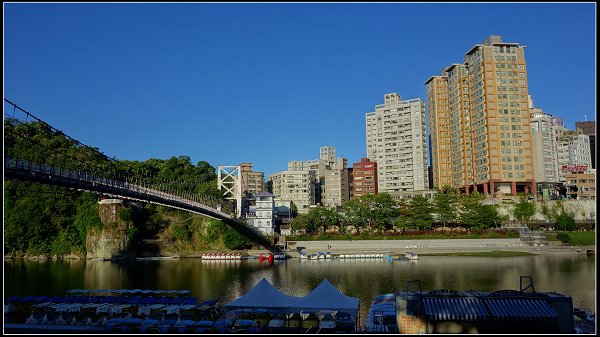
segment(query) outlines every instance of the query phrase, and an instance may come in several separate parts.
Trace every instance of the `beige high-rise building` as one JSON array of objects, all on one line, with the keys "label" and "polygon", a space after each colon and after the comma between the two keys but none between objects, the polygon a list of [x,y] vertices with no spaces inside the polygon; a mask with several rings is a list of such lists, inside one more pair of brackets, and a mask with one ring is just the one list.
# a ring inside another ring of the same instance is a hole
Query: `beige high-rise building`
[{"label": "beige high-rise building", "polygon": [[448,77],[443,75],[441,76],[432,76],[425,82],[427,94],[427,105],[429,113],[428,119],[429,128],[430,150],[433,181],[433,186],[437,189],[447,185],[453,186],[451,145],[450,128],[450,113],[448,101]]},{"label": "beige high-rise building", "polygon": [[[452,149],[453,186],[466,192],[477,191],[487,194],[494,192],[515,194],[520,191],[535,193],[534,165],[533,161],[526,64],[524,56],[524,47],[516,43],[502,42],[502,37],[491,35],[482,43],[474,46],[466,53],[463,64],[455,64],[444,70],[448,78],[448,101],[450,117],[450,134]],[[427,90],[428,102],[434,102],[434,106],[429,106],[430,111],[436,110],[440,100],[429,97],[435,93]],[[429,123],[436,123],[436,130],[444,127],[434,120]],[[437,138],[432,146],[439,148],[440,142]],[[436,165],[440,165],[439,150]],[[438,167],[433,167],[434,172],[442,169]]]},{"label": "beige high-rise building", "polygon": [[378,170],[378,192],[395,192],[425,190],[428,186],[428,171],[425,114],[424,102],[420,99],[402,100],[401,96],[396,93],[391,93],[384,96],[384,104],[376,105],[375,111],[366,113],[366,132],[367,154],[368,158],[376,162]]},{"label": "beige high-rise building", "polygon": [[247,162],[240,164],[241,177],[242,193],[242,197],[251,197],[264,190],[264,173],[260,172],[253,172],[252,170],[253,164]]},{"label": "beige high-rise building", "polygon": [[268,176],[268,180],[272,182],[272,190],[275,197],[274,201],[292,201],[297,208],[299,213],[308,213],[310,206],[315,204],[315,187],[317,176],[314,170],[305,169],[303,170],[288,170],[275,173]]},{"label": "beige high-rise building", "polygon": [[323,206],[331,208],[338,209],[345,201],[349,200],[349,187],[348,176],[347,159],[343,158],[338,158],[330,168],[325,171],[324,180],[325,182],[323,186],[322,202]]}]

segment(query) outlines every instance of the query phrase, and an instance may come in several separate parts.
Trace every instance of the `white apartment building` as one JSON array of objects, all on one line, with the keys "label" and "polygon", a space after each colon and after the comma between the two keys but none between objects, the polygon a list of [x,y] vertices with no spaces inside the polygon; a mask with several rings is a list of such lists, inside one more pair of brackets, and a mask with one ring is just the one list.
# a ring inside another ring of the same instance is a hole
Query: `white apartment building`
[{"label": "white apartment building", "polygon": [[554,126],[552,120],[552,115],[545,113],[540,109],[536,108],[530,108],[532,143],[532,151],[534,166],[534,178],[537,183],[555,183],[559,181],[559,170]]},{"label": "white apartment building", "polygon": [[390,192],[425,190],[428,186],[428,174],[425,109],[423,100],[419,98],[407,100],[402,100],[401,96],[396,93],[392,93],[384,95],[384,104],[376,105],[375,111],[366,113],[366,132],[367,154],[370,160],[377,162],[378,172],[378,192]]},{"label": "white apartment building", "polygon": [[275,173],[268,176],[268,180],[272,182],[272,190],[276,201],[292,201],[297,208],[299,214],[308,213],[310,206],[315,204],[315,185],[318,178],[315,170],[309,169],[305,169],[301,170],[288,170]]},{"label": "white apartment building", "polygon": [[255,206],[251,206],[248,218],[248,224],[256,229],[260,232],[267,235],[273,235],[274,231],[273,225],[274,205],[274,194],[263,191],[254,195],[255,197]]}]

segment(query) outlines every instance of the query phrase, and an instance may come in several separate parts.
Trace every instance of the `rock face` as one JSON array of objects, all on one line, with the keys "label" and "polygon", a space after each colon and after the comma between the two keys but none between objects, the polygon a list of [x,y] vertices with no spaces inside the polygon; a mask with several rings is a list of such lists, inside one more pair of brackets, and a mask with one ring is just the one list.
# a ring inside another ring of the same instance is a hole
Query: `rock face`
[{"label": "rock face", "polygon": [[99,211],[102,222],[102,229],[97,229],[93,228],[89,230],[86,239],[87,259],[117,259],[133,257],[129,250],[130,241],[127,235],[127,228],[128,224],[121,220],[118,211],[126,207],[121,199],[106,199],[99,202]]}]

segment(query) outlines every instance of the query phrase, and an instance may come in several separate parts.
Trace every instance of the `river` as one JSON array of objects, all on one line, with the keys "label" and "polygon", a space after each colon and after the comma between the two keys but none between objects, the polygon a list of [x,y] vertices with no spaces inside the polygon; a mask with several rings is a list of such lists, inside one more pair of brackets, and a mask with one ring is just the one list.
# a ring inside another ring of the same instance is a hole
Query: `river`
[{"label": "river", "polygon": [[65,295],[68,289],[186,289],[191,291],[190,295],[202,300],[217,298],[224,304],[243,295],[264,277],[277,288],[290,295],[305,296],[325,278],[346,295],[360,298],[361,322],[365,319],[371,302],[376,295],[406,289],[407,281],[420,280],[422,288],[427,291],[438,289],[492,291],[504,289],[519,290],[520,276],[531,276],[536,291],[544,292],[555,291],[572,297],[574,306],[592,309],[596,306],[595,281],[596,277],[595,256],[550,254],[518,257],[470,257],[422,256],[418,261],[350,260],[320,260],[316,261],[292,259],[270,263],[256,260],[236,261],[203,261],[199,259],[185,258],[169,260],[135,261],[94,261],[74,260],[54,261],[4,260],[4,296],[49,295]]}]

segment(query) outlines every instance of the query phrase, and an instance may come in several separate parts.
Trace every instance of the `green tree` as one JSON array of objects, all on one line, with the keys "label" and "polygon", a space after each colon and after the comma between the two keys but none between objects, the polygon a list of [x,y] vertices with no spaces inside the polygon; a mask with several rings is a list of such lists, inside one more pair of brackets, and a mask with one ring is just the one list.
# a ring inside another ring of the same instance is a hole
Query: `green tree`
[{"label": "green tree", "polygon": [[342,204],[342,209],[343,215],[342,219],[345,225],[351,225],[359,230],[367,226],[367,221],[369,210],[367,205],[362,198],[354,198],[347,201]]},{"label": "green tree", "polygon": [[536,212],[536,208],[535,203],[529,201],[527,195],[521,195],[519,203],[515,204],[514,214],[515,218],[522,223],[527,223],[534,216]]},{"label": "green tree", "polygon": [[392,228],[395,220],[398,215],[398,209],[397,204],[389,193],[372,194],[368,194],[364,196],[370,206],[370,210],[371,218],[369,222],[371,226],[379,230],[388,230]]},{"label": "green tree", "polygon": [[322,230],[324,232],[331,227],[339,224],[340,218],[336,211],[322,206],[317,206],[309,211],[308,216],[308,220],[312,225],[313,228]]},{"label": "green tree", "polygon": [[408,222],[412,223],[414,227],[421,229],[427,228],[432,226],[434,220],[432,215],[433,207],[430,203],[428,199],[422,196],[414,196],[410,201],[408,205]]},{"label": "green tree", "polygon": [[293,218],[292,222],[291,223],[291,228],[296,231],[301,230],[305,230],[308,232],[313,232],[315,228],[314,223],[311,223],[309,219],[308,214],[299,214],[297,217]]},{"label": "green tree", "polygon": [[469,195],[464,194],[460,196],[459,201],[460,205],[459,214],[459,222],[463,225],[469,228],[486,228],[499,225],[500,224],[501,218],[495,205],[483,205],[484,196],[476,192]]},{"label": "green tree", "polygon": [[248,248],[251,244],[246,237],[239,233],[235,230],[230,227],[226,227],[223,236],[223,243],[228,249],[235,250],[243,249]]},{"label": "green tree", "polygon": [[435,220],[440,223],[445,227],[449,223],[455,222],[457,219],[456,207],[457,197],[457,191],[446,184],[439,192],[435,194],[433,202],[434,204],[434,210],[437,216]]},{"label": "green tree", "polygon": [[557,216],[555,228],[556,230],[565,231],[572,231],[576,230],[577,226],[573,214],[567,212],[563,212]]}]

